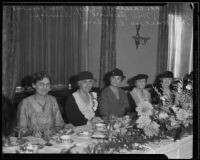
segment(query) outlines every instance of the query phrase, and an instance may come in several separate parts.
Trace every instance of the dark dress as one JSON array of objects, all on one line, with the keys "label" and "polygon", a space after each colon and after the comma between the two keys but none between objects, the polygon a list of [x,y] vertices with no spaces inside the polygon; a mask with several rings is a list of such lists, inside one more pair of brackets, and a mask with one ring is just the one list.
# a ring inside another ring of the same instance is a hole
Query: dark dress
[{"label": "dark dress", "polygon": [[114,115],[118,117],[121,117],[125,115],[129,109],[128,99],[126,93],[120,88],[118,89],[119,93],[119,98],[118,100],[108,85],[101,93],[99,99],[99,104],[100,112],[101,116],[106,117],[107,117],[113,114]]},{"label": "dark dress", "polygon": [[135,101],[132,97],[129,91],[127,94],[127,95],[129,103],[130,108],[129,112],[130,110],[130,113],[136,114],[137,113],[136,110],[137,105],[136,105]]},{"label": "dark dress", "polygon": [[64,112],[68,122],[69,123],[73,124],[75,126],[79,126],[87,124],[87,120],[88,121],[80,111],[78,107],[74,97],[73,96],[72,94],[67,100],[65,105]]},{"label": "dark dress", "polygon": [[[162,104],[162,100],[161,102],[160,97],[156,91],[152,88],[151,88],[149,92],[150,92],[151,96],[151,103],[154,104]],[[162,90],[158,89],[158,90],[161,94],[162,95],[163,95]]]}]

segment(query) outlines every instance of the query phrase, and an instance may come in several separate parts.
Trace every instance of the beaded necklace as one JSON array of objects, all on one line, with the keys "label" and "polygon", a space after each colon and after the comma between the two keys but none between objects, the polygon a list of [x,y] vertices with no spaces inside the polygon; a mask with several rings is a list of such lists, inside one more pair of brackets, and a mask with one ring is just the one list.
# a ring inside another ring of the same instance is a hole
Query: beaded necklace
[{"label": "beaded necklace", "polygon": [[46,103],[46,96],[45,97],[45,103],[43,104],[42,104],[38,101],[36,96],[34,97],[37,103],[42,107],[42,111],[44,112]]}]

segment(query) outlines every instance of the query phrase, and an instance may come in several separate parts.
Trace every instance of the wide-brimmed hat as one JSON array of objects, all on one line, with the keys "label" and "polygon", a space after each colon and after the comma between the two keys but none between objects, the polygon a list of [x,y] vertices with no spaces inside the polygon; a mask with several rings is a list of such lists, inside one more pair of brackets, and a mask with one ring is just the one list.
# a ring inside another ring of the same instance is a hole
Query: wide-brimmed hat
[{"label": "wide-brimmed hat", "polygon": [[170,71],[166,71],[162,73],[159,75],[160,80],[162,78],[174,78],[174,76],[172,72]]},{"label": "wide-brimmed hat", "polygon": [[127,81],[130,85],[134,85],[136,80],[146,79],[147,80],[148,79],[148,75],[144,74],[139,74],[133,77]]},{"label": "wide-brimmed hat", "polygon": [[97,80],[93,78],[93,74],[91,72],[87,71],[82,71],[84,72],[80,72],[77,76],[77,81],[86,80],[87,79],[91,79],[95,81]]},{"label": "wide-brimmed hat", "polygon": [[111,71],[110,72],[110,77],[113,76],[120,76],[124,79],[126,76],[123,75],[123,71],[117,68],[116,68]]}]

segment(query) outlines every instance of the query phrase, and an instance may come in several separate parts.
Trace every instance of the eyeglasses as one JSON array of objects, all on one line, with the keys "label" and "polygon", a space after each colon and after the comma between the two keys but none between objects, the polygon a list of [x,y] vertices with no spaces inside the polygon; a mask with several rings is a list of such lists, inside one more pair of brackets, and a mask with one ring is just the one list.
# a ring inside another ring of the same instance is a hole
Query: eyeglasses
[{"label": "eyeglasses", "polygon": [[45,83],[40,82],[37,84],[41,87],[42,87],[50,88],[51,86],[51,84],[49,83],[45,84]]}]

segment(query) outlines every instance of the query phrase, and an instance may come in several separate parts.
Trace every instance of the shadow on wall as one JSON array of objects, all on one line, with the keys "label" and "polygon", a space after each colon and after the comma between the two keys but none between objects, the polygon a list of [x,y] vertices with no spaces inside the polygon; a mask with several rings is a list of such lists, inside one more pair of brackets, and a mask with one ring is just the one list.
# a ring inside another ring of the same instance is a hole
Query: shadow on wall
[{"label": "shadow on wall", "polygon": [[112,73],[108,72],[104,75],[104,78],[103,79],[105,87],[104,88],[110,85],[110,74]]},{"label": "shadow on wall", "polygon": [[15,126],[16,126],[17,122],[17,114],[16,109],[12,103],[11,100],[9,100],[6,96],[2,94],[2,136],[5,135],[3,136],[8,136],[12,131]]},{"label": "shadow on wall", "polygon": [[25,77],[21,80],[21,86],[25,88],[25,89],[31,87],[32,87],[32,77],[33,76],[29,75]]},{"label": "shadow on wall", "polygon": [[73,92],[77,90],[78,89],[77,80],[77,75],[74,75],[69,78],[69,83],[71,86],[71,92]]}]

